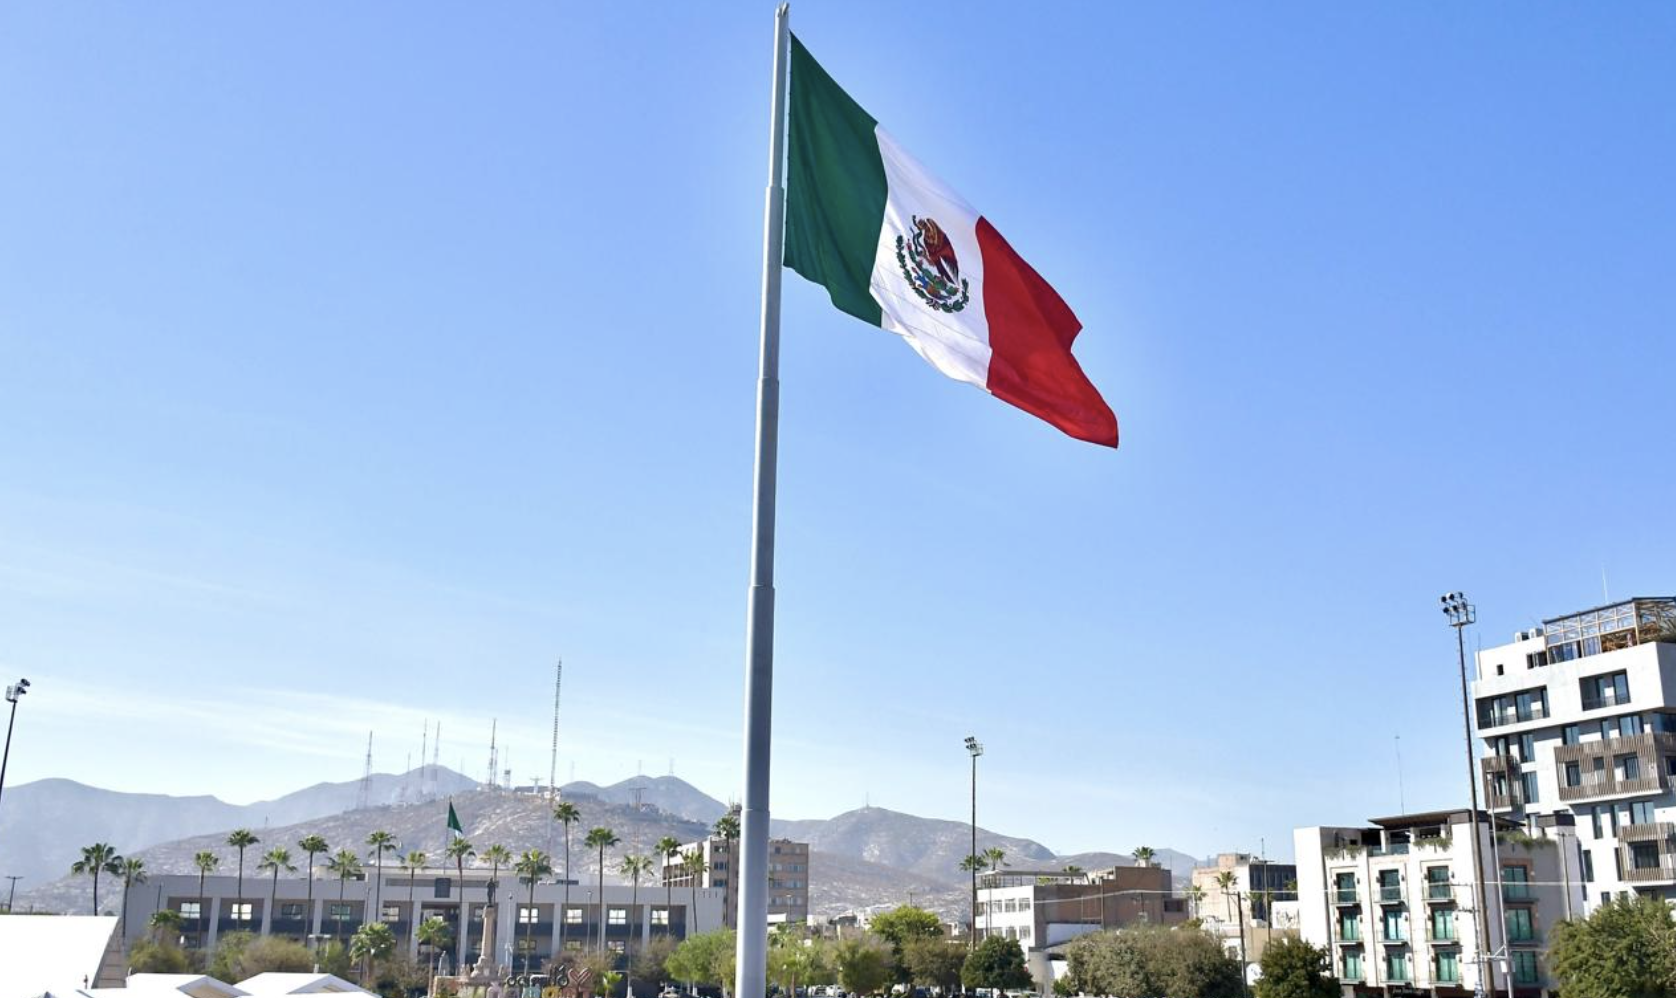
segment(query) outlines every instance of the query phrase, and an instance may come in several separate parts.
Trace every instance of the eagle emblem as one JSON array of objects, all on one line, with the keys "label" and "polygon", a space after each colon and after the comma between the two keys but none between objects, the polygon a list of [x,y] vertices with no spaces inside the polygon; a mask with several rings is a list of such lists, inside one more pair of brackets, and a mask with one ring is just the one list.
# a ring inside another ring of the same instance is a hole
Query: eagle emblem
[{"label": "eagle emblem", "polygon": [[931,308],[950,313],[961,311],[970,301],[968,281],[961,278],[957,256],[946,234],[934,219],[912,216],[912,236],[898,235],[895,244],[897,261],[902,274],[916,295]]}]

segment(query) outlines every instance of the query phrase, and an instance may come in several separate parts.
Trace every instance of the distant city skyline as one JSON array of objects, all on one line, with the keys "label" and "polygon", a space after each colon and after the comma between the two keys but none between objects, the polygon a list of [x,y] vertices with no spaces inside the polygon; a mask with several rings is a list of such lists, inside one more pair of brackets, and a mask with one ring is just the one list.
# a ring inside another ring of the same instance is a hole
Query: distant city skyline
[{"label": "distant city skyline", "polygon": [[[984,212],[1078,313],[1077,357],[1122,421],[1122,449],[1095,449],[929,370],[893,337],[834,311],[819,288],[788,274],[785,289],[774,815],[823,818],[865,803],[958,821],[968,814],[967,735],[979,737],[978,823],[1068,852],[1152,846],[1283,855],[1293,829],[1466,803],[1456,652],[1436,597],[1464,589],[1480,612],[1467,641],[1493,647],[1534,623],[1621,596],[1676,593],[1676,537],[1658,527],[1676,478],[1660,457],[1676,404],[1656,372],[1676,369],[1671,93],[1676,9],[1649,4],[1501,9],[976,4],[881,46],[894,5],[799,0],[792,25],[847,92]],[[566,661],[560,774],[605,781],[668,769],[714,796],[738,796],[750,469],[772,4],[689,7],[208,7],[167,2],[99,10],[28,1],[0,12],[0,123],[16,151],[0,168],[0,659],[6,683],[27,675],[6,784],[62,776],[113,789],[255,798],[360,775],[369,728],[379,769],[399,769],[427,721],[443,721],[443,762],[480,774],[495,717],[517,778],[547,772],[553,660]]]}]

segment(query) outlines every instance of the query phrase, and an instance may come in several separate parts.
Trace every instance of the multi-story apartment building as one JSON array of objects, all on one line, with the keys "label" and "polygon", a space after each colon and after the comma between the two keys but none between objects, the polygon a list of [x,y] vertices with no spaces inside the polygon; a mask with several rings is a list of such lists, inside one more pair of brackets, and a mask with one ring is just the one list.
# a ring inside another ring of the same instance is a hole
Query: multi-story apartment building
[{"label": "multi-story apartment building", "polygon": [[[1330,950],[1334,972],[1352,996],[1427,991],[1443,998],[1471,995],[1479,987],[1498,995],[1539,996],[1547,982],[1543,954],[1551,925],[1582,908],[1581,882],[1562,876],[1562,857],[1575,848],[1575,830],[1564,816],[1539,823],[1532,831],[1480,811],[1477,822],[1466,809],[1377,819],[1368,827],[1311,827],[1294,830],[1294,845],[1299,887],[1299,926],[1303,939]],[[1476,833],[1485,873],[1481,896],[1474,872],[1472,838]]]},{"label": "multi-story apartment building", "polygon": [[1511,643],[1479,651],[1473,689],[1475,726],[1486,750],[1480,764],[1488,808],[1522,823],[1557,814],[1573,816],[1581,852],[1567,856],[1570,877],[1582,879],[1590,907],[1626,892],[1650,893],[1676,901],[1676,651],[1676,597],[1632,599],[1545,621],[1540,627],[1517,633]]},{"label": "multi-story apartment building", "polygon": [[[725,926],[737,926],[738,899],[739,841],[712,835],[698,842],[682,845],[680,853],[663,859],[660,886],[691,888],[696,876],[687,866],[688,857],[696,854],[703,856],[703,868],[696,874],[699,888],[718,891],[723,898]],[[782,839],[771,839],[769,843],[769,869],[768,920],[770,924],[809,921],[809,844]]]},{"label": "multi-story apartment building", "polygon": [[1185,902],[1173,894],[1171,871],[1160,867],[1121,866],[1091,873],[1068,874],[1062,870],[1006,869],[980,874],[976,928],[978,937],[999,936],[1018,940],[1032,974],[1045,995],[1057,976],[1050,964],[1055,948],[1083,934],[1144,922],[1175,924],[1188,919]]},{"label": "multi-story apartment building", "polygon": [[[376,912],[377,919],[389,925],[408,953],[418,954],[417,926],[427,918],[442,918],[453,938],[445,953],[451,966],[471,965],[479,959],[489,871],[467,869],[463,883],[450,868],[409,873],[389,870],[378,885],[375,874],[347,881],[295,878],[244,880],[242,894],[235,876],[205,877],[201,894],[196,875],[155,875],[146,880],[145,889],[126,892],[127,942],[146,935],[152,913],[164,908],[178,912],[188,948],[213,948],[221,934],[237,931],[289,937],[301,941],[347,940]],[[541,966],[562,952],[604,947],[622,954],[632,943],[667,934],[681,940],[690,932],[712,930],[721,924],[723,905],[720,890],[699,889],[695,903],[691,890],[672,893],[607,884],[602,899],[595,885],[571,883],[557,883],[537,883],[532,904],[529,887],[503,870],[497,887],[493,961],[519,972]]]}]

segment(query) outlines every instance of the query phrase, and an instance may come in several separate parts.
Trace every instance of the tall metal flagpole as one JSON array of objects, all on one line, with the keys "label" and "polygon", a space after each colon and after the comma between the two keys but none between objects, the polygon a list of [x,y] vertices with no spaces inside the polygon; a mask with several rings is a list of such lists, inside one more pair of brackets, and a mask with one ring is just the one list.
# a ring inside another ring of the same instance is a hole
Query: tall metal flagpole
[{"label": "tall metal flagpole", "polygon": [[779,338],[784,202],[783,178],[789,38],[789,3],[776,9],[769,153],[769,181],[765,198],[760,361],[756,434],[751,581],[748,605],[744,759],[746,775],[741,819],[742,867],[739,871],[735,998],[764,998],[766,989],[769,804],[774,620],[773,582],[779,398]]}]

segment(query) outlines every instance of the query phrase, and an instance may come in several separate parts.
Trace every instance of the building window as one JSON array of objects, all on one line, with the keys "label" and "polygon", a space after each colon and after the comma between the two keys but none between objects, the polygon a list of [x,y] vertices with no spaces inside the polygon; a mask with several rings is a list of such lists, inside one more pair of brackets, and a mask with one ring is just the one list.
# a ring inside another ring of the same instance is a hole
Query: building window
[{"label": "building window", "polygon": [[1629,804],[1630,824],[1652,824],[1655,820],[1654,806],[1652,801],[1634,801]]},{"label": "building window", "polygon": [[1408,957],[1405,952],[1387,952],[1386,959],[1385,976],[1387,981],[1396,982],[1408,982],[1410,978],[1408,963]]},{"label": "building window", "polygon": [[184,921],[195,921],[201,918],[202,909],[201,902],[195,901],[185,901],[180,903],[179,908],[179,913]]},{"label": "building window", "polygon": [[1360,917],[1358,912],[1350,911],[1340,913],[1339,928],[1340,939],[1345,942],[1351,942],[1360,941]]},{"label": "building window", "polygon": [[517,939],[515,944],[516,952],[520,954],[528,954],[534,952],[536,940],[532,937],[526,935]]},{"label": "building window", "polygon": [[1585,677],[1579,680],[1582,700],[1582,709],[1589,710],[1629,703],[1629,692],[1626,672],[1620,671],[1614,673]]},{"label": "building window", "polygon": [[1585,883],[1593,883],[1595,879],[1593,856],[1591,852],[1587,850],[1583,850],[1582,854],[1583,860],[1583,879]]},{"label": "building window", "polygon": [[1437,908],[1432,911],[1428,927],[1428,935],[1431,940],[1437,942],[1452,942],[1457,941],[1454,919],[1454,910],[1450,908]]},{"label": "building window", "polygon": [[1335,877],[1335,903],[1342,904],[1356,903],[1357,899],[1354,873],[1337,873]]},{"label": "building window", "polygon": [[1460,983],[1458,960],[1458,954],[1454,951],[1447,950],[1438,952],[1434,958],[1435,978],[1438,983],[1456,984]]},{"label": "building window", "polygon": [[1396,870],[1385,870],[1379,872],[1378,876],[1380,891],[1380,900],[1386,902],[1402,900],[1402,890],[1400,882],[1400,872]]},{"label": "building window", "polygon": [[451,878],[443,877],[434,878],[433,889],[433,897],[437,899],[443,899],[451,897]]},{"label": "building window", "polygon": [[381,918],[382,921],[388,923],[395,923],[400,921],[401,915],[400,905],[392,903],[382,905]]},{"label": "building window", "polygon": [[566,907],[564,914],[564,921],[566,925],[579,925],[583,923],[584,919],[584,910],[580,907]]},{"label": "building window", "polygon": [[1531,942],[1535,937],[1530,908],[1508,908],[1505,916],[1507,936],[1511,942]]},{"label": "building window", "polygon": [[517,911],[517,924],[528,925],[538,924],[539,920],[539,913],[538,908],[532,906],[520,905]]},{"label": "building window", "polygon": [[1564,745],[1572,746],[1580,743],[1580,728],[1578,724],[1566,724],[1562,730],[1562,740]]},{"label": "building window", "polygon": [[1619,719],[1619,733],[1626,738],[1644,733],[1644,723],[1641,715],[1625,715]]},{"label": "building window", "polygon": [[1579,762],[1566,762],[1564,768],[1564,782],[1566,787],[1576,787],[1580,786],[1582,782],[1581,775],[1581,768]]},{"label": "building window", "polygon": [[280,904],[279,911],[279,918],[287,920],[301,920],[303,917],[303,903],[288,902]]},{"label": "building window", "polygon": [[1344,951],[1342,961],[1343,975],[1345,979],[1358,981],[1363,978],[1362,959],[1361,950],[1352,948]]},{"label": "building window", "polygon": [[1524,773],[1521,777],[1525,804],[1537,803],[1539,799],[1539,790],[1537,773]]},{"label": "building window", "polygon": [[574,952],[580,952],[583,947],[583,941],[572,939],[567,939],[564,943],[564,950]]},{"label": "building window", "polygon": [[228,905],[228,918],[235,922],[252,922],[252,902],[235,902]]},{"label": "building window", "polygon": [[1020,926],[1018,930],[1018,939],[1022,941],[1030,941],[1032,934],[1032,927],[1027,925],[1025,926]]},{"label": "building window", "polygon": [[609,908],[607,921],[609,926],[622,926],[627,924],[628,918],[627,908]]},{"label": "building window", "polygon": [[1402,912],[1395,910],[1388,910],[1383,913],[1382,920],[1382,940],[1388,942],[1399,942],[1404,941],[1406,937],[1404,932]]},{"label": "building window", "polygon": [[1526,721],[1543,719],[1548,716],[1545,687],[1508,694],[1483,698],[1477,701],[1478,727],[1482,729]]},{"label": "building window", "polygon": [[651,924],[655,926],[668,926],[670,923],[670,910],[667,908],[653,908],[650,913],[651,917]]},{"label": "building window", "polygon": [[607,942],[608,948],[612,953],[621,954],[625,952],[625,941],[614,939]]},{"label": "building window", "polygon": [[1625,781],[1638,779],[1640,775],[1639,756],[1632,754],[1627,754],[1615,758],[1615,767],[1619,772],[1619,779]]},{"label": "building window", "polygon": [[1029,897],[1019,899],[1018,908],[1019,912],[1027,912],[1031,910],[1032,901]]},{"label": "building window", "polygon": [[1513,974],[1515,983],[1531,985],[1539,983],[1540,979],[1536,953],[1531,951],[1517,951],[1512,954],[1513,961]]},{"label": "building window", "polygon": [[1525,763],[1531,763],[1535,761],[1534,735],[1527,733],[1519,736],[1520,754],[1520,760]]},{"label": "building window", "polygon": [[1629,844],[1631,868],[1635,870],[1642,870],[1657,869],[1660,864],[1658,847],[1656,843],[1648,842],[1636,842]]},{"label": "building window", "polygon": [[1427,897],[1433,900],[1444,900],[1452,898],[1451,873],[1449,866],[1430,866],[1426,869]]},{"label": "building window", "polygon": [[353,906],[348,903],[330,903],[327,907],[327,920],[335,922],[346,922],[353,919]]},{"label": "building window", "polygon": [[1504,900],[1515,901],[1530,900],[1532,896],[1528,880],[1528,871],[1526,867],[1520,866],[1504,866],[1502,870],[1503,892]]}]

